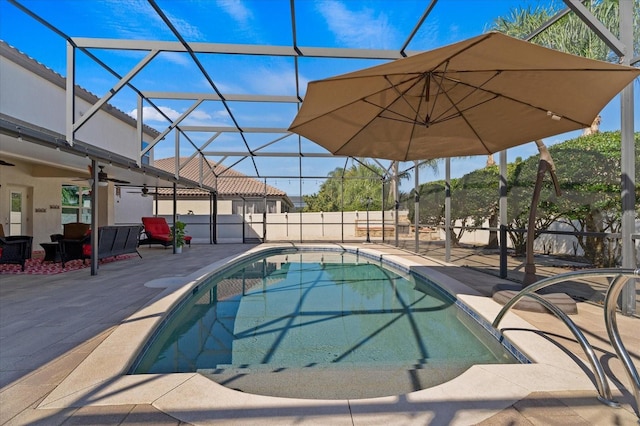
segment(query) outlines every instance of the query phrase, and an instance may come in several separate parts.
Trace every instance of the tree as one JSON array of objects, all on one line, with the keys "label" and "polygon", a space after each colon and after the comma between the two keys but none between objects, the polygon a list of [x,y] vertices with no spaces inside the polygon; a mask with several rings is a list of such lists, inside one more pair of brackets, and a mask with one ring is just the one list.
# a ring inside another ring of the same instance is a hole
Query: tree
[{"label": "tree", "polygon": [[[467,226],[482,226],[485,220],[495,213],[497,206],[497,201],[499,174],[497,166],[491,166],[467,174],[460,178],[455,178],[450,180],[451,194],[451,219],[449,235],[452,245],[457,246],[464,234]],[[421,224],[432,226],[444,224],[445,218],[444,204],[445,198],[445,181],[441,180],[424,184],[419,187],[420,203],[420,210],[419,215]],[[410,218],[414,217],[412,204],[410,204]],[[461,225],[454,228],[454,224]]]},{"label": "tree", "polygon": [[[557,50],[593,59],[617,62],[618,58],[600,38],[575,14],[569,13],[531,39],[532,42]],[[555,14],[556,8],[553,4],[548,7],[527,8],[517,8],[511,11],[510,16],[497,18],[494,22],[491,29],[496,30],[515,37],[524,38],[539,28]],[[619,35],[619,7],[617,0],[584,0],[584,4],[599,21],[615,35]],[[591,217],[587,215],[584,219],[590,222],[592,227],[598,226],[594,222],[602,223],[606,217]],[[637,51],[640,41],[640,33],[636,30],[634,34],[634,48],[630,51]],[[603,255],[593,256],[596,264],[602,264]],[[640,17],[636,13],[634,25],[636,29],[640,27]],[[594,119],[599,122],[599,116]],[[538,199],[535,193],[533,199]],[[616,223],[615,219],[609,223]],[[637,4],[640,0],[634,0]]]},{"label": "tree", "polygon": [[[569,13],[564,16],[545,30],[530,40],[534,43],[557,50],[588,58],[618,63],[618,58],[600,38],[575,14]],[[557,7],[552,4],[547,7],[538,6],[534,9],[521,7],[513,9],[508,16],[496,18],[490,29],[518,38],[524,38],[539,28],[555,14]],[[618,0],[584,0],[584,4],[599,21],[615,35],[619,36],[619,17]],[[634,51],[638,51],[640,44],[640,34],[636,29],[634,37]],[[640,28],[640,16],[635,15],[634,29]],[[640,0],[633,0],[638,4]]]},{"label": "tree", "polygon": [[[439,159],[430,159],[428,160],[417,161],[413,164],[417,167],[418,172],[426,170],[431,170],[437,174],[438,168]],[[396,200],[400,201],[400,203],[407,203],[409,195],[414,193],[412,192],[415,190],[411,189],[410,194],[394,194],[394,188],[392,183],[390,194],[390,199],[392,200],[392,204]],[[410,169],[406,170],[403,172],[398,172],[398,166],[399,162],[394,161],[392,166],[393,174],[398,174],[398,181],[403,180],[407,180],[411,178]],[[413,171],[415,174],[416,170],[415,167]]]},{"label": "tree", "polygon": [[[363,160],[345,169],[337,168],[328,174],[328,178],[320,187],[318,193],[302,196],[306,204],[304,212],[325,211],[353,211],[367,209],[367,199],[372,199],[368,207],[371,210],[379,210],[383,208],[382,196],[382,185],[385,184],[385,194],[389,194],[389,183],[383,179],[386,170],[370,162]],[[383,207],[390,208],[388,200]]]},{"label": "tree", "polygon": [[[445,190],[444,181],[440,180],[423,184],[418,187],[418,193],[420,197],[419,219],[421,225],[436,226],[444,223],[445,214],[444,210]],[[413,223],[415,219],[415,205],[412,201],[415,197],[415,189],[412,189],[409,193],[405,195],[406,202],[409,212],[409,220]]]},{"label": "tree", "polygon": [[[620,232],[621,198],[619,181],[621,132],[604,132],[569,140],[549,148],[557,168],[557,175],[563,195],[559,198],[555,194],[551,180],[547,175],[543,183],[536,221],[536,237],[556,222],[564,223],[578,233],[590,233],[576,236],[577,242],[590,262],[599,266],[614,266],[619,259],[620,248],[615,239],[606,238],[602,234]],[[497,165],[476,170],[451,181],[452,222],[457,222],[465,226],[479,226],[492,217],[497,200],[499,173]],[[519,158],[507,165],[508,234],[516,255],[524,255],[525,249],[527,224],[531,200],[531,191],[536,179],[539,155],[535,155],[523,161]],[[423,184],[419,187],[421,224],[433,226],[444,224],[445,182],[441,180]],[[457,245],[465,230],[458,228],[450,234],[452,244]],[[640,133],[635,133],[636,163],[640,163]],[[640,182],[640,169],[636,168],[635,180]],[[640,187],[636,187],[636,197],[640,199]],[[409,203],[410,215],[413,216],[413,203]]]},{"label": "tree", "polygon": [[76,186],[63,185],[61,195],[62,193],[62,206],[78,206],[80,202],[80,196],[81,192],[89,189]]},{"label": "tree", "polygon": [[[536,236],[556,221],[569,226],[576,232],[577,243],[583,250],[588,261],[599,267],[615,266],[620,260],[620,246],[615,239],[606,238],[603,234],[620,232],[621,202],[619,171],[621,167],[620,162],[621,136],[619,132],[605,132],[586,136],[581,136],[553,146],[549,148],[555,163],[562,196],[556,198],[549,178],[545,181],[541,192],[539,209],[536,221]],[[509,169],[508,182],[509,228],[514,229],[525,229],[531,187],[535,181],[538,156],[533,156]],[[524,236],[521,232],[509,231],[510,238],[517,255],[523,253]],[[640,133],[635,133],[636,162],[640,164]],[[640,177],[640,170],[636,169],[636,182]],[[640,196],[640,189],[636,188],[636,197]]]},{"label": "tree", "polygon": [[[621,141],[620,132],[604,132],[584,137],[579,137],[551,147],[558,169],[562,171],[558,175],[564,195],[557,200],[558,210],[562,211],[562,222],[570,226],[577,232],[590,234],[577,236],[578,243],[583,250],[587,259],[596,266],[606,267],[619,265],[621,248],[618,240],[606,238],[601,234],[621,232],[621,200],[619,171],[621,167],[620,159]],[[640,164],[640,132],[634,135],[635,141],[635,162]],[[640,178],[640,169],[636,168],[636,183]],[[636,199],[640,199],[640,189],[636,186]],[[635,214],[639,213],[638,205]]]},{"label": "tree", "polygon": [[[569,13],[531,39],[531,42],[556,50],[592,59],[618,63],[619,59],[599,36],[592,31],[576,14]],[[547,7],[539,6],[533,9],[529,6],[525,8],[519,7],[512,10],[508,16],[496,18],[489,29],[518,38],[526,38],[550,19],[556,12],[557,7],[551,4]],[[585,0],[583,3],[600,22],[615,36],[619,36],[619,0]],[[640,14],[635,14],[634,19],[634,51],[638,51],[640,47]],[[640,8],[640,0],[634,0],[636,4],[635,9]],[[594,118],[599,123],[599,116]]]},{"label": "tree", "polygon": [[[512,167],[508,167],[507,187],[508,205],[508,234],[516,256],[523,256],[526,252],[527,234],[523,231],[528,229],[532,194],[530,189],[535,187],[538,177],[540,156],[539,154],[522,161],[517,161]],[[548,229],[552,223],[558,219],[560,214],[555,203],[556,195],[550,177],[546,173],[540,187],[540,199],[535,220],[534,239],[544,230]]]}]

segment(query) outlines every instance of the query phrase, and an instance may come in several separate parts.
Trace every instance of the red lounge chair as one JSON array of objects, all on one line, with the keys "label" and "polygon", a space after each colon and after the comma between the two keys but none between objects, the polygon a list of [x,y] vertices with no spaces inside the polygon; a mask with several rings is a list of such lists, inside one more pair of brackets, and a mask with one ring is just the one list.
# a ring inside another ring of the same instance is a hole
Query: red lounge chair
[{"label": "red lounge chair", "polygon": [[[171,246],[174,243],[171,235],[171,230],[165,218],[159,217],[142,217],[142,222],[144,226],[144,233],[146,236],[141,236],[139,245],[148,244],[159,244],[165,247]],[[185,236],[184,238],[185,244],[190,245],[192,237],[190,236]]]}]

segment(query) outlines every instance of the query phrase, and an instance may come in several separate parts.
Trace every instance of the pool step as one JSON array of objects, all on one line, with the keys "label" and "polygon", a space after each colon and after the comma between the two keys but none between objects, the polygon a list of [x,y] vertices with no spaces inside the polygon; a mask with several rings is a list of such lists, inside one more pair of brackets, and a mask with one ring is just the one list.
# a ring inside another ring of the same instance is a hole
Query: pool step
[{"label": "pool step", "polygon": [[[249,372],[275,372],[290,369],[300,370],[304,369],[325,370],[337,370],[370,369],[374,368],[379,369],[391,369],[404,368],[417,369],[440,368],[444,365],[452,363],[452,361],[447,359],[443,360],[431,359],[426,362],[423,358],[418,360],[387,361],[353,362],[329,362],[315,363],[308,365],[288,365],[273,363],[235,364],[218,364],[215,369],[207,369],[197,370],[200,372],[211,372],[215,371],[220,372],[228,371]],[[467,360],[463,359],[459,361],[462,364],[468,364]]]},{"label": "pool step", "polygon": [[226,387],[248,393],[272,396],[314,399],[357,399],[404,394],[438,385],[457,377],[471,366],[468,362],[453,362],[445,360],[408,365],[404,364],[370,364],[366,365],[344,364],[326,364],[300,368],[282,367],[267,364],[235,366],[223,365],[219,368],[197,370],[200,374]]}]

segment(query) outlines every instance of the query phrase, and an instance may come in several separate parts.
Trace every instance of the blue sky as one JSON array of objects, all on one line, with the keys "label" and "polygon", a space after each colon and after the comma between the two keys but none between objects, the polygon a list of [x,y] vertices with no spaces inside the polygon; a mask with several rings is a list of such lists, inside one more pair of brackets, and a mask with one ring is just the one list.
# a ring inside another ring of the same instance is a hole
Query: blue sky
[{"label": "blue sky", "polygon": [[[398,49],[406,40],[429,0],[366,1],[298,0],[296,4],[298,46]],[[253,44],[289,46],[293,43],[288,0],[156,0],[158,4],[181,34],[190,42]],[[19,2],[71,37],[81,37],[176,41],[148,2],[140,0],[25,0]],[[419,32],[408,46],[408,51],[424,51],[484,33],[496,17],[508,15],[514,7],[544,5],[550,1],[516,0],[440,0]],[[260,57],[241,55],[197,55],[219,90],[226,94],[296,94],[293,59],[285,57]],[[5,0],[0,0],[0,38],[60,74],[65,76],[65,40]],[[142,90],[210,92],[211,86],[186,54],[164,52],[132,80]],[[268,108],[258,109],[255,103],[244,102],[231,105],[232,114],[243,127],[288,127],[296,112],[294,104],[270,104]],[[378,64],[383,61],[302,58],[299,62],[300,90],[303,95],[307,82]],[[261,175],[280,176],[267,182],[294,195],[300,191],[298,158],[276,159],[258,156],[255,161]],[[274,142],[278,135],[247,134],[245,142],[236,134],[223,134],[210,144],[220,151],[235,151],[246,143],[253,149],[271,143],[264,151],[295,152],[298,148],[297,136]],[[85,55],[78,54],[76,83],[101,97],[117,80]],[[344,159],[331,160],[306,158],[302,160],[304,175],[313,177],[303,181],[302,193],[315,192],[322,180],[317,178],[344,164]],[[199,106],[184,124],[222,126],[233,125],[223,104],[210,102]],[[145,56],[145,52],[94,50],[96,55],[122,76]],[[458,177],[485,164],[486,157],[452,159],[452,177]],[[619,99],[615,98],[603,112],[601,130],[620,129]],[[132,90],[123,89],[109,102],[123,111],[134,115],[136,108],[136,96]],[[191,105],[191,101],[155,100],[156,104],[173,120]],[[255,167],[251,161],[226,158],[223,163],[245,174],[255,175]],[[155,111],[147,106],[144,123],[161,130],[169,124]],[[519,156],[525,158],[538,153],[533,142],[508,151],[509,162]],[[156,148],[156,158],[174,155],[173,138],[169,137]],[[421,172],[420,182],[441,178],[445,169],[441,166],[438,173],[430,171]],[[548,146],[581,134],[573,132],[544,140]],[[303,152],[322,152],[323,148],[303,139]],[[189,136],[198,146],[211,138],[211,134],[194,134]],[[183,140],[181,154],[188,155],[194,150]],[[640,106],[639,87],[636,81],[635,103]],[[635,113],[635,127],[640,130],[640,114]],[[412,182],[403,184],[403,190],[410,190]]]}]

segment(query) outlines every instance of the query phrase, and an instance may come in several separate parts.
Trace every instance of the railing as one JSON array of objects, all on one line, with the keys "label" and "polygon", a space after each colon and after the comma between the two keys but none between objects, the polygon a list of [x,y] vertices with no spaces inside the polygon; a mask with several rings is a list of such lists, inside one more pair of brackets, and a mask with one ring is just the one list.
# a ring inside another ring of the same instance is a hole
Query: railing
[{"label": "railing", "polygon": [[563,321],[574,335],[583,349],[594,371],[599,400],[610,406],[619,407],[618,403],[614,401],[601,364],[597,358],[593,349],[583,334],[571,319],[558,308],[535,292],[551,285],[572,279],[582,278],[608,277],[613,279],[609,286],[605,297],[604,318],[606,327],[610,342],[623,365],[631,386],[635,400],[635,412],[640,420],[640,378],[636,369],[632,362],[628,352],[622,343],[616,321],[617,299],[626,282],[632,279],[640,277],[640,269],[596,269],[571,272],[544,279],[526,287],[514,296],[501,310],[493,321],[493,327],[497,328],[506,313],[521,299],[526,296],[535,299]]}]

